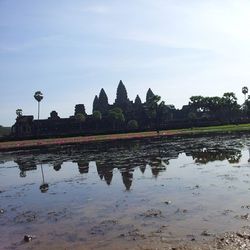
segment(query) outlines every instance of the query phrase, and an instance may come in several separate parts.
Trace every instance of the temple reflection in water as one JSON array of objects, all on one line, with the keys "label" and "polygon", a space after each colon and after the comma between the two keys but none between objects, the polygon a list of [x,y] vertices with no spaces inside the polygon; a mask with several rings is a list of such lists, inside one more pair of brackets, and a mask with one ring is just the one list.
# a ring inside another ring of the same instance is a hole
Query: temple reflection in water
[{"label": "temple reflection in water", "polygon": [[164,147],[154,146],[149,149],[147,147],[142,150],[135,146],[131,148],[126,148],[126,150],[118,150],[111,152],[107,150],[101,153],[97,150],[89,152],[90,151],[83,151],[66,149],[66,151],[43,154],[42,157],[34,154],[26,155],[25,157],[22,155],[15,155],[13,158],[14,162],[18,165],[20,178],[26,177],[28,171],[32,171],[36,170],[41,172],[41,180],[40,191],[45,193],[49,190],[49,185],[46,181],[46,169],[44,165],[52,166],[55,171],[56,172],[60,171],[64,162],[71,162],[77,166],[80,175],[84,175],[88,174],[91,167],[96,166],[96,171],[101,181],[105,181],[107,185],[112,185],[113,173],[116,168],[120,174],[123,183],[126,190],[131,190],[133,180],[134,181],[133,177],[135,169],[139,169],[142,175],[144,175],[146,169],[151,169],[152,177],[157,178],[160,173],[166,171],[171,160],[176,159],[183,153],[188,157],[191,157],[195,163],[201,164],[205,164],[216,161],[227,161],[232,164],[234,163],[238,163],[242,157],[241,150],[236,148],[225,149],[217,148],[192,148],[185,150],[171,150],[170,147],[167,151]]}]

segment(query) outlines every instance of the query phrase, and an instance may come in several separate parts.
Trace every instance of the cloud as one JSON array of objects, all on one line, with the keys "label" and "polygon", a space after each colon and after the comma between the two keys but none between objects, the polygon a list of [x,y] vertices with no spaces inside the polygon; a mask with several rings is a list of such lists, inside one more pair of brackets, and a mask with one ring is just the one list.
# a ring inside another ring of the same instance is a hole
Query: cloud
[{"label": "cloud", "polygon": [[40,48],[46,46],[54,45],[59,44],[62,39],[63,39],[62,36],[58,35],[52,35],[50,36],[43,36],[31,39],[26,40],[21,42],[13,42],[13,44],[0,44],[0,53],[6,53],[11,52],[9,53],[21,52],[32,49],[36,48]]},{"label": "cloud", "polygon": [[100,14],[104,14],[108,13],[110,9],[106,6],[104,5],[91,5],[87,6],[83,8],[82,9],[83,12],[87,12]]}]

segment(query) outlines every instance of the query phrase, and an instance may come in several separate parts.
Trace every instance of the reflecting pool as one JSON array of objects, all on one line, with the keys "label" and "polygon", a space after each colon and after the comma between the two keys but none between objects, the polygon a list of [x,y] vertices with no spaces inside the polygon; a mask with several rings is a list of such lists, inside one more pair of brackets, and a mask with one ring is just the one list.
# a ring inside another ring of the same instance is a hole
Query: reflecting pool
[{"label": "reflecting pool", "polygon": [[[178,138],[174,139],[164,138],[141,140],[108,142],[58,148],[54,147],[44,150],[19,151],[0,154],[0,235],[1,249],[69,249],[141,249],[145,246],[160,247],[172,242],[195,239],[200,240],[227,231],[237,230],[248,225],[248,214],[250,210],[250,169],[249,156],[250,136],[215,136],[198,138]],[[28,243],[22,241],[24,234],[34,235],[35,239]]]}]

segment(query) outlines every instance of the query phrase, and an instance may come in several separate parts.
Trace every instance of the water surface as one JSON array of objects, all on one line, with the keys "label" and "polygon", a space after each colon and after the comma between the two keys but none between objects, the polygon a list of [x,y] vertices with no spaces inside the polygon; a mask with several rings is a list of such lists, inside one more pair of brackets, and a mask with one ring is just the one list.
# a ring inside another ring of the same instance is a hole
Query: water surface
[{"label": "water surface", "polygon": [[[142,248],[146,246],[159,247],[171,242],[187,240],[200,240],[227,231],[234,231],[248,225],[248,214],[250,207],[250,175],[249,152],[250,138],[245,136],[218,136],[215,137],[166,139],[168,138],[121,142],[95,143],[87,145],[39,150],[4,153],[0,154],[0,208],[4,211],[0,216],[0,236],[1,248],[6,249],[43,249],[69,249],[111,249]],[[35,235],[36,239],[29,243],[21,242],[25,234]]]}]

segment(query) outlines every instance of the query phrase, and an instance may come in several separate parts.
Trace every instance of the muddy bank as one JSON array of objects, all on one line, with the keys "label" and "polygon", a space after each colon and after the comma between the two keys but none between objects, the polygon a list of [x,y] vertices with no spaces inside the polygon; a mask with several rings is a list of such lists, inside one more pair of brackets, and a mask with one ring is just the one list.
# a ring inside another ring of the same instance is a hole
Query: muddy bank
[{"label": "muddy bank", "polygon": [[19,150],[41,149],[48,148],[54,146],[60,147],[69,145],[86,144],[98,142],[114,141],[125,140],[132,140],[150,138],[162,138],[185,137],[192,137],[213,136],[224,136],[229,134],[242,135],[246,135],[250,133],[250,129],[248,126],[244,127],[240,127],[236,125],[232,127],[231,126],[227,129],[221,129],[219,125],[217,129],[205,128],[185,129],[161,131],[158,133],[155,131],[143,132],[139,132],[120,134],[98,135],[89,136],[67,137],[63,138],[43,139],[39,139],[15,141],[15,140],[10,141],[0,142],[0,152]]}]

